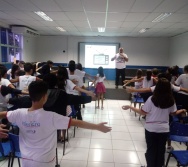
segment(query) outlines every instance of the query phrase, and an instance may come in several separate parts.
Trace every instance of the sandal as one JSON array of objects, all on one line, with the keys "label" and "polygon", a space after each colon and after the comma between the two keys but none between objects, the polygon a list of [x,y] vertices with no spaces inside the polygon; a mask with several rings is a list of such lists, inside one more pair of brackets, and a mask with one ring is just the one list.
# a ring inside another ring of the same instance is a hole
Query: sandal
[{"label": "sandal", "polygon": [[96,106],[96,109],[99,109],[99,106]]}]

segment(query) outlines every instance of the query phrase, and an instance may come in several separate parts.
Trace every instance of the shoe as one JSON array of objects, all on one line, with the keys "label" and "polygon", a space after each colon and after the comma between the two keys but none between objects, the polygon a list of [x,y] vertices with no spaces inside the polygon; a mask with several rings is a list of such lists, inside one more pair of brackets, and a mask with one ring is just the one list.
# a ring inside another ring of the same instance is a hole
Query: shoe
[{"label": "shoe", "polygon": [[96,106],[96,109],[99,109],[99,106]]},{"label": "shoe", "polygon": [[175,149],[171,146],[168,146],[166,149],[167,154],[168,153],[174,150]]},{"label": "shoe", "polygon": [[103,108],[105,107],[101,107],[101,110],[105,109]]},{"label": "shoe", "polygon": [[83,108],[85,108],[85,105],[83,103]]},{"label": "shoe", "polygon": [[118,86],[116,86],[115,89],[118,89]]}]

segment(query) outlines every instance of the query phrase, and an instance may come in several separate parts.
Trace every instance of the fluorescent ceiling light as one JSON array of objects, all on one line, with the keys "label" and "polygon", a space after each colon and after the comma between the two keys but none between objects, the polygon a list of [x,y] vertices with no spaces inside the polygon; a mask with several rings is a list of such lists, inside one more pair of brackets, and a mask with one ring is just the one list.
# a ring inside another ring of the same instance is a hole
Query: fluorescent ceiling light
[{"label": "fluorescent ceiling light", "polygon": [[142,29],[138,32],[142,33],[147,32],[145,31],[149,30],[149,28],[144,28],[146,29]]},{"label": "fluorescent ceiling light", "polygon": [[105,32],[105,27],[98,27],[98,32]]},{"label": "fluorescent ceiling light", "polygon": [[160,15],[151,22],[159,22],[170,16],[172,13],[163,13]]},{"label": "fluorescent ceiling light", "polygon": [[62,31],[67,31],[61,27],[55,27],[59,30]]},{"label": "fluorescent ceiling light", "polygon": [[42,18],[47,21],[54,21],[52,19],[43,12],[41,11],[36,11],[38,12],[33,12],[35,13]]}]

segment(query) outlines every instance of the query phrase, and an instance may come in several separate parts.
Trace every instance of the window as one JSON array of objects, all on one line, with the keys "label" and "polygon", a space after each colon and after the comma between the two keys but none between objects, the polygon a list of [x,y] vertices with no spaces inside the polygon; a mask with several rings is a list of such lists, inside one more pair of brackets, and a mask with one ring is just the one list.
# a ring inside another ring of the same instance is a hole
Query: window
[{"label": "window", "polygon": [[0,53],[1,61],[4,62],[13,62],[14,57],[16,57],[17,60],[21,60],[22,58],[22,44],[21,46],[22,39],[22,35],[12,33],[10,29],[2,28],[0,28],[0,32],[1,36],[0,41]]}]

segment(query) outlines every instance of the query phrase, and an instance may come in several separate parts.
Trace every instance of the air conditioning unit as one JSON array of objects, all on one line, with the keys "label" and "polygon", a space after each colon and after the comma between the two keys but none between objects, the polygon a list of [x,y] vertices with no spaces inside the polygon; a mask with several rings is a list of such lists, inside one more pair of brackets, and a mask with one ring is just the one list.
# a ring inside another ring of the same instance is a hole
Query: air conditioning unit
[{"label": "air conditioning unit", "polygon": [[18,34],[23,34],[21,35],[31,37],[35,37],[39,36],[39,33],[36,31],[27,27],[21,26],[12,26],[11,28],[12,32]]}]

